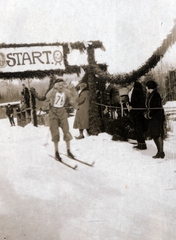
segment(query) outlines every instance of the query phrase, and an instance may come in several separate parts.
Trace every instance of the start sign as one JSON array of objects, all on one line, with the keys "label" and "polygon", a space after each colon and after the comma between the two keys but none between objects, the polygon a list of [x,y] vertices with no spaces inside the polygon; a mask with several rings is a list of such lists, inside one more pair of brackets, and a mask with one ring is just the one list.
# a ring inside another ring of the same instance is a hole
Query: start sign
[{"label": "start sign", "polygon": [[63,47],[61,46],[38,46],[34,47],[29,47],[7,48],[1,48],[0,51],[0,72],[18,72],[31,71],[44,70],[48,70],[65,69],[63,58]]}]

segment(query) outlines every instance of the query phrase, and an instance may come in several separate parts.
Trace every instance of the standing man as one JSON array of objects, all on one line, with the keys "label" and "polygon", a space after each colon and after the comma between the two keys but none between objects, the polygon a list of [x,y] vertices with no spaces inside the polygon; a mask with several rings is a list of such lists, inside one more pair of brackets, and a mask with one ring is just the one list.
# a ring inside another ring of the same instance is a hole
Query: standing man
[{"label": "standing man", "polygon": [[142,86],[140,82],[135,82],[130,92],[129,93],[129,102],[130,106],[129,107],[127,106],[129,108],[131,117],[132,117],[134,125],[134,129],[136,133],[137,142],[137,146],[134,146],[134,148],[142,150],[148,149],[147,148],[145,140],[145,135],[144,135],[146,128],[146,124],[144,116],[145,102],[145,97]]},{"label": "standing man", "polygon": [[64,83],[63,79],[57,79],[57,81],[54,86],[48,93],[46,96],[46,101],[49,105],[49,124],[53,143],[54,141],[55,154],[55,158],[61,162],[61,158],[59,154],[59,148],[58,144],[60,139],[59,127],[61,127],[63,131],[64,137],[64,141],[66,142],[67,152],[68,156],[72,158],[74,158],[74,157],[70,150],[70,141],[72,137],[69,131],[68,116],[68,114],[65,108],[65,107],[69,101],[73,106],[74,104],[72,97],[72,94],[70,90],[64,88]]},{"label": "standing man", "polygon": [[15,124],[13,114],[14,113],[13,109],[9,103],[6,110],[6,115],[8,116],[11,126],[15,126]]},{"label": "standing man", "polygon": [[22,84],[23,89],[22,92],[21,92],[24,97],[25,102],[26,104],[26,108],[29,108],[30,106],[30,96],[29,89],[24,85],[26,84]]}]

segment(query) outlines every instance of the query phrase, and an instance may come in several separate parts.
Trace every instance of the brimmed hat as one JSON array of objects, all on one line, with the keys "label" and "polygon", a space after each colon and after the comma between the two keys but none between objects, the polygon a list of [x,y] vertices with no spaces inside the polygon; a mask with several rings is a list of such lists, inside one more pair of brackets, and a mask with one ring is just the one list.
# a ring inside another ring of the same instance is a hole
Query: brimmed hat
[{"label": "brimmed hat", "polygon": [[85,88],[87,87],[87,83],[81,82],[80,81],[79,86],[83,86],[81,87]]},{"label": "brimmed hat", "polygon": [[157,83],[155,81],[151,80],[149,80],[146,84],[146,85],[148,88],[149,89],[156,89],[157,87]]}]

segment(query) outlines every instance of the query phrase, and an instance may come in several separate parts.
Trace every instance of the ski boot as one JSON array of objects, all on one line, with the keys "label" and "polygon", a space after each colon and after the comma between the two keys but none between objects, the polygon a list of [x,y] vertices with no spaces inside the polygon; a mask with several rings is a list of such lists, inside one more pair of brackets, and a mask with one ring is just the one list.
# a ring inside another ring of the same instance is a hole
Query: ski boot
[{"label": "ski boot", "polygon": [[61,161],[61,158],[58,151],[56,151],[55,154],[55,159],[59,161]]},{"label": "ski boot", "polygon": [[68,158],[69,157],[71,158],[74,159],[74,156],[71,152],[69,148],[67,151]]}]

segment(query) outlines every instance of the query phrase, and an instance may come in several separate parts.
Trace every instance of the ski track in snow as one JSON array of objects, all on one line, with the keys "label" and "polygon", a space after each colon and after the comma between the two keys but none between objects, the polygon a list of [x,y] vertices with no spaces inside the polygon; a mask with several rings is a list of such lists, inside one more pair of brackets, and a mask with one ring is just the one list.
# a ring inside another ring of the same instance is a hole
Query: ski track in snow
[{"label": "ski track in snow", "polygon": [[[49,157],[48,154],[54,155],[53,143],[51,142],[49,128],[44,126],[33,127],[32,123],[23,128],[18,126],[10,127],[8,120],[3,118],[0,122],[1,139],[0,143],[1,151],[1,165],[0,172],[1,186],[0,207],[3,220],[0,224],[0,236],[5,236],[9,239],[65,239],[119,239],[152,240],[167,239],[174,240],[176,233],[176,209],[175,205],[176,199],[176,150],[175,127],[164,143],[166,155],[165,159],[152,159],[156,151],[153,141],[147,141],[148,150],[138,151],[133,149],[133,145],[127,142],[111,141],[112,136],[102,133],[97,136],[87,136],[81,140],[72,139],[71,144],[71,150],[77,158],[91,163],[95,161],[94,167],[89,167],[74,161],[78,165],[78,169],[74,171]],[[70,130],[73,136],[78,135],[78,130],[72,129],[74,117],[69,118]],[[66,153],[65,143],[62,139],[63,135],[61,131],[60,152]],[[39,224],[38,229],[35,223]]]}]

